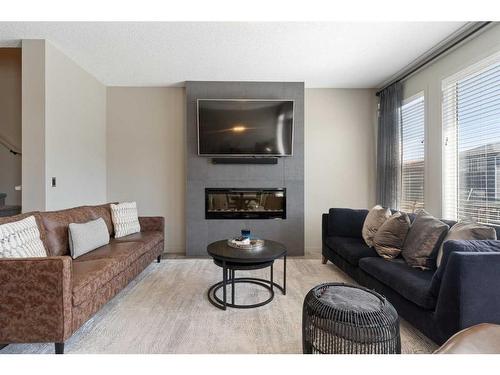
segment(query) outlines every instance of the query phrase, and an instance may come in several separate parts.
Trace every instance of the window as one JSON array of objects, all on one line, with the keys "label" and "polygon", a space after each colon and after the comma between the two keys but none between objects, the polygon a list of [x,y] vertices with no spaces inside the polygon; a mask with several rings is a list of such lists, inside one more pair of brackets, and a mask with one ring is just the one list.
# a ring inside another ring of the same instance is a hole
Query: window
[{"label": "window", "polygon": [[424,166],[425,144],[425,123],[424,100],[423,93],[411,98],[404,102],[401,111],[401,159],[402,163],[401,174],[401,188],[400,209],[407,212],[414,212],[418,209],[424,207]]},{"label": "window", "polygon": [[467,220],[487,224],[500,225],[500,199],[498,177],[500,154],[500,54],[496,54],[488,59],[461,72],[443,82],[443,109],[442,107],[444,144],[443,155],[444,159],[443,168],[443,211],[446,218],[458,220]]}]

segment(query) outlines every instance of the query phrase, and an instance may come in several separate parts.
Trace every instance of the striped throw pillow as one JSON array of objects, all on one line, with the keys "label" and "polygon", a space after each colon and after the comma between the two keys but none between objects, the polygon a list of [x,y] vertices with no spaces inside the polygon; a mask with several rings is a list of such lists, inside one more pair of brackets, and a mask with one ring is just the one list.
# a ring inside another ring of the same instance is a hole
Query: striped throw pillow
[{"label": "striped throw pillow", "polygon": [[127,235],[135,233],[140,232],[140,226],[138,218],[138,214],[136,202],[125,202],[117,204],[110,204],[111,211],[111,215],[115,233],[115,238],[123,237]]},{"label": "striped throw pillow", "polygon": [[46,257],[47,255],[45,248],[41,240],[39,230],[34,216],[30,216],[21,220],[0,225],[0,258],[16,258],[39,257]]}]

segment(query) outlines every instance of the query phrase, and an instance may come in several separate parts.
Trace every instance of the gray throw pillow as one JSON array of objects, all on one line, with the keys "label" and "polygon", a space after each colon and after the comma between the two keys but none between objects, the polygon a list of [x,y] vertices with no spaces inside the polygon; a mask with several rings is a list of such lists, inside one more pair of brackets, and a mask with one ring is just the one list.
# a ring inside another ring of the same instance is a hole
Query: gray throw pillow
[{"label": "gray throw pillow", "polygon": [[431,215],[424,210],[420,210],[412,224],[405,241],[403,248],[402,255],[408,265],[417,268],[425,269],[436,269],[436,259],[439,248],[448,231],[449,226]]},{"label": "gray throw pillow", "polygon": [[101,218],[84,223],[69,223],[69,244],[71,255],[75,260],[78,257],[109,243],[109,233],[105,221]]},{"label": "gray throw pillow", "polygon": [[406,213],[396,212],[383,223],[375,234],[373,241],[376,252],[382,257],[386,259],[392,259],[397,257],[401,253],[404,242],[410,227],[410,221],[408,216]]},{"label": "gray throw pillow", "polygon": [[439,267],[442,258],[444,241],[452,240],[497,240],[496,230],[492,227],[487,226],[475,223],[459,222],[452,226],[444,239],[439,249],[437,257],[437,267]]},{"label": "gray throw pillow", "polygon": [[379,205],[377,205],[371,209],[365,219],[362,230],[362,236],[366,243],[369,247],[373,247],[373,240],[375,235],[378,230],[382,225],[391,215],[390,210]]}]

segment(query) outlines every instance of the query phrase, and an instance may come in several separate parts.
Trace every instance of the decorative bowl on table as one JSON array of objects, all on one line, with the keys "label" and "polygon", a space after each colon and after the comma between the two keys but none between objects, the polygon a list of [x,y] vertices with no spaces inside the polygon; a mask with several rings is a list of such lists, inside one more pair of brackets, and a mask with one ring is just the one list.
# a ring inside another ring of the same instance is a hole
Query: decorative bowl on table
[{"label": "decorative bowl on table", "polygon": [[264,245],[264,240],[259,239],[255,239],[243,238],[243,240],[241,237],[237,238],[228,239],[227,244],[231,247],[244,250],[256,250],[261,249]]}]

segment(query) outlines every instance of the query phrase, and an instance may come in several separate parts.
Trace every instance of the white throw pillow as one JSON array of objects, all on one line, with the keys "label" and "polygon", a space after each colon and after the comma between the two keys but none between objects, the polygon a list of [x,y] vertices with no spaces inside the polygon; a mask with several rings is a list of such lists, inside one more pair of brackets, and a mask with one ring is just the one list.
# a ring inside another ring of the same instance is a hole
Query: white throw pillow
[{"label": "white throw pillow", "polygon": [[0,225],[0,258],[17,258],[40,257],[46,257],[47,255],[45,248],[41,240],[39,230],[34,216],[30,216],[21,220]]},{"label": "white throw pillow", "polygon": [[117,204],[111,204],[111,215],[114,227],[115,234],[115,238],[123,237],[124,236],[135,233],[140,232],[140,226],[138,218],[138,214],[136,202],[125,202]]},{"label": "white throw pillow", "polygon": [[101,218],[84,223],[70,223],[68,228],[69,236],[69,244],[71,256],[75,259],[78,257],[109,243],[109,233],[106,224],[102,218]]}]

